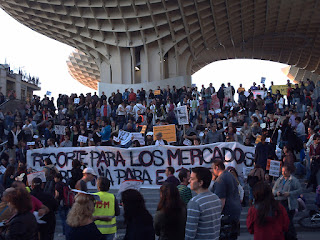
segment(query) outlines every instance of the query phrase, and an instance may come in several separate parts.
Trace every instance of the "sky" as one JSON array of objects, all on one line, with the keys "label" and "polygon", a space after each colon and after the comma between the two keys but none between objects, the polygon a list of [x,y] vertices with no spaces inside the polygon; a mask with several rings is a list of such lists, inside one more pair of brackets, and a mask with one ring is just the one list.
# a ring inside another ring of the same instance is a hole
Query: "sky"
[{"label": "sky", "polygon": [[[32,76],[39,77],[41,84],[41,91],[34,92],[34,94],[42,96],[49,90],[56,99],[59,93],[65,94],[94,92],[94,90],[81,84],[69,75],[66,62],[73,49],[72,47],[49,38],[36,32],[21,24],[6,13],[0,8],[0,64],[9,63],[11,68],[17,72],[19,68]],[[250,87],[254,81],[259,84],[262,76],[266,78],[266,86],[268,87],[273,80],[276,84],[285,84],[287,79],[280,69],[287,66],[287,65],[269,61],[253,60],[236,59],[234,60],[225,60],[212,63],[203,68],[192,76],[192,82],[201,88],[202,83],[207,87],[211,81],[217,90],[221,84],[229,82],[237,89],[241,82],[245,88]]]}]

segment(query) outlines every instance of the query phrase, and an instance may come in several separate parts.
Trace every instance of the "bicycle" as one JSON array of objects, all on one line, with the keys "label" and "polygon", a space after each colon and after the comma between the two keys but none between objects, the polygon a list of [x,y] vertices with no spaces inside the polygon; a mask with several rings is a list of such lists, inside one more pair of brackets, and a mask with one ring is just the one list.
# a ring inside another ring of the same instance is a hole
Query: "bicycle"
[{"label": "bicycle", "polygon": [[320,229],[320,211],[312,210],[310,210],[309,213],[298,220],[298,224],[302,227],[306,229],[311,229],[315,230],[316,229]]}]

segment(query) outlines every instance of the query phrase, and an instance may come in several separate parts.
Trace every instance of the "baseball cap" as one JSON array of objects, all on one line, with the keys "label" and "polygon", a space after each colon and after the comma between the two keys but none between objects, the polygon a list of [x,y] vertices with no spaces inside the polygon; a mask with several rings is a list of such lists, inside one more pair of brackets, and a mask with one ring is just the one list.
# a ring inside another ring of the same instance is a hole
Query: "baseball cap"
[{"label": "baseball cap", "polygon": [[153,136],[153,132],[149,132],[145,135],[148,136]]},{"label": "baseball cap", "polygon": [[95,176],[97,176],[97,174],[95,172],[91,167],[88,167],[83,170],[83,174],[91,174]]}]

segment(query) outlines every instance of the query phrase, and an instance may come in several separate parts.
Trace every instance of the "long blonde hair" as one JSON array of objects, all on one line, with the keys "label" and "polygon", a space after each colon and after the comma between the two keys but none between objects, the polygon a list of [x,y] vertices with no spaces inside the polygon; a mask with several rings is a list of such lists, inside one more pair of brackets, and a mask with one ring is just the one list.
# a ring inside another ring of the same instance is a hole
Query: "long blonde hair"
[{"label": "long blonde hair", "polygon": [[76,227],[83,226],[86,222],[88,219],[92,219],[92,215],[94,211],[94,200],[93,196],[85,194],[77,194],[75,198],[75,202],[72,207],[69,213],[68,214],[66,222],[71,227]]}]

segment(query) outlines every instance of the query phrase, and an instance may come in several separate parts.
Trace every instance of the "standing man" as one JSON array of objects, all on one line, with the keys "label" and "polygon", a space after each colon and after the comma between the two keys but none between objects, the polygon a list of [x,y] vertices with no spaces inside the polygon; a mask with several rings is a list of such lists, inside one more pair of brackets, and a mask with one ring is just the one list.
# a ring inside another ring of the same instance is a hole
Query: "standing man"
[{"label": "standing man", "polygon": [[178,176],[180,180],[180,185],[177,187],[179,191],[182,201],[187,205],[191,198],[192,198],[192,194],[190,188],[187,187],[189,183],[190,177],[190,173],[187,169],[183,168],[184,169],[181,169]]},{"label": "standing man", "polygon": [[187,218],[185,234],[185,240],[205,239],[218,240],[220,232],[221,202],[216,194],[213,193],[208,190],[211,180],[211,175],[210,171],[206,168],[202,167],[194,167],[192,171],[190,178],[190,188],[198,194],[189,201],[187,208]]},{"label": "standing man", "polygon": [[[224,234],[226,238],[222,238],[232,240],[237,239],[238,235],[240,231],[240,222],[239,222],[241,210],[241,203],[238,189],[238,185],[234,176],[229,172],[225,170],[225,166],[223,160],[215,160],[212,165],[212,170],[213,178],[215,181],[213,188],[213,192],[220,198],[222,207],[222,215],[224,215],[224,219],[223,223],[221,227],[221,233],[225,233]],[[231,225],[232,227],[228,232],[224,232],[224,225]]]},{"label": "standing man", "polygon": [[166,181],[165,182],[173,184],[174,186],[178,186],[180,183],[180,181],[174,176],[175,170],[173,167],[170,166],[166,168],[165,173],[167,177]]},{"label": "standing man", "polygon": [[295,210],[298,209],[298,203],[297,199],[301,193],[302,189],[299,180],[292,175],[294,169],[289,165],[284,165],[282,168],[282,176],[278,178],[272,190],[276,200],[277,200],[286,208],[290,222],[288,231],[286,234],[286,239],[297,239],[297,234],[293,222],[293,218],[295,214]]},{"label": "standing man", "polygon": [[99,177],[97,180],[97,184],[98,192],[94,194],[100,196],[100,201],[96,201],[95,206],[95,210],[93,214],[95,223],[99,230],[104,236],[104,240],[113,240],[117,231],[116,222],[116,216],[120,216],[120,209],[117,200],[113,194],[108,193],[110,186],[110,180],[105,177]]},{"label": "standing man", "polygon": [[79,190],[87,192],[88,191],[87,184],[87,183],[92,181],[97,175],[92,168],[88,167],[83,170],[83,177],[76,183],[75,187],[78,191]]}]

